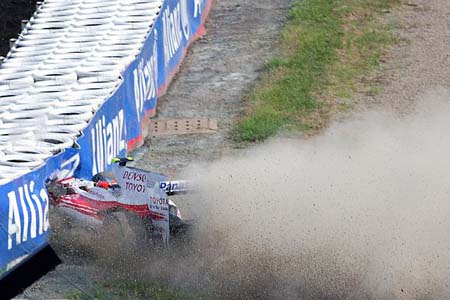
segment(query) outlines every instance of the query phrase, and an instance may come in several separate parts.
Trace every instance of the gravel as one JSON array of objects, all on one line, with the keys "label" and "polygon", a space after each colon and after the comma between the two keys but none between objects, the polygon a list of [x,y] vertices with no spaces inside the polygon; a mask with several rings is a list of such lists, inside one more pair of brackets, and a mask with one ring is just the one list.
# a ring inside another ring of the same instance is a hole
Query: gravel
[{"label": "gravel", "polygon": [[[244,110],[243,97],[260,75],[266,61],[273,55],[277,36],[289,6],[290,0],[223,0],[214,2],[212,11],[206,25],[207,35],[195,43],[189,52],[184,63],[165,96],[160,99],[157,119],[205,117],[219,119],[219,129],[217,133],[204,135],[172,136],[160,137],[156,139],[147,139],[145,145],[135,153],[137,165],[143,168],[175,175],[177,171],[196,160],[213,160],[230,149],[230,132],[233,122]],[[89,257],[84,257],[74,249],[68,253],[66,244],[60,248],[56,243],[55,250],[59,251],[65,262],[27,290],[21,297],[28,299],[60,299],[79,289],[90,290],[93,280],[102,277],[102,272]],[[109,270],[114,273],[119,270]]]},{"label": "gravel", "polygon": [[423,95],[446,89],[450,86],[450,1],[444,0],[413,0],[404,2],[402,7],[387,16],[387,22],[393,24],[396,28],[395,33],[400,39],[400,44],[391,50],[380,70],[374,78],[383,91],[373,96],[361,95],[358,110],[383,109],[399,115],[404,115],[414,111],[418,100],[424,97]]},{"label": "gravel", "polygon": [[[286,15],[289,0],[223,0],[216,1],[207,25],[208,35],[196,43],[191,50],[180,72],[169,89],[168,93],[160,100],[157,119],[206,117],[219,119],[219,131],[214,134],[204,135],[170,136],[147,139],[145,145],[135,153],[136,164],[140,167],[176,176],[178,171],[195,161],[211,161],[232,150],[230,143],[230,132],[234,120],[245,111],[244,96],[261,73],[265,61],[273,55],[278,31]],[[446,0],[412,0],[403,4],[401,8],[387,15],[386,21],[396,24],[396,34],[401,37],[401,43],[392,49],[379,70],[373,77],[383,91],[373,96],[362,94],[358,96],[358,104],[352,114],[356,116],[362,111],[381,108],[402,115],[406,114],[414,110],[418,99],[425,93],[450,88],[450,2]],[[89,261],[77,258],[69,259],[66,263],[27,290],[24,296],[33,299],[52,299],[64,297],[68,291],[74,290],[74,286],[68,283],[67,278],[83,289],[88,288],[93,277],[87,274],[96,274],[96,266]]]},{"label": "gravel", "polygon": [[138,166],[176,176],[177,172],[193,161],[211,161],[231,150],[230,131],[234,122],[245,110],[244,96],[251,88],[263,69],[266,61],[274,55],[279,29],[285,19],[291,0],[255,0],[249,1],[227,0],[215,2],[210,18],[206,25],[208,34],[192,48],[180,72],[165,96],[160,99],[156,120],[179,118],[213,118],[218,120],[220,130],[214,134],[201,134],[185,136],[169,136],[147,139],[145,145],[135,154]]}]

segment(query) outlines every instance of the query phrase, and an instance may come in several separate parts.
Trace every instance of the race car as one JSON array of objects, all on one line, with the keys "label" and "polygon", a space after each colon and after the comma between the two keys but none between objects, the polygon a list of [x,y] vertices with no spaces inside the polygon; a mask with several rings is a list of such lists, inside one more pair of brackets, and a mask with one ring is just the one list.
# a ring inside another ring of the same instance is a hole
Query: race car
[{"label": "race car", "polygon": [[116,158],[112,178],[108,178],[103,174],[97,174],[90,180],[75,178],[69,178],[61,180],[53,181],[47,186],[54,206],[68,215],[84,224],[96,227],[102,226],[109,228],[116,225],[127,239],[131,237],[136,241],[144,239],[156,239],[160,237],[167,244],[170,236],[176,236],[187,232],[192,225],[192,221],[183,219],[179,209],[173,201],[169,200],[167,194],[186,193],[188,184],[186,181],[168,181],[166,176],[143,170],[126,166],[127,162],[133,160],[130,158]]}]

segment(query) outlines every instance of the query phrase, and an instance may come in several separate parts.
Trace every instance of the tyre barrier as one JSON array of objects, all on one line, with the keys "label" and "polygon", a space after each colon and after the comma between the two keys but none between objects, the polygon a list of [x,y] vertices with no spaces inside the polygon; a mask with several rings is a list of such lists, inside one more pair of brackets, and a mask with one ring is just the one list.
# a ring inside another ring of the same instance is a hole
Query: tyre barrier
[{"label": "tyre barrier", "polygon": [[[0,278],[5,277],[22,262],[47,245],[49,236],[48,219],[49,198],[45,183],[50,178],[63,178],[71,176],[90,178],[95,174],[110,170],[112,157],[125,155],[142,144],[145,132],[143,128],[147,123],[149,117],[155,114],[158,96],[163,94],[183,59],[190,44],[204,33],[204,24],[213,0],[70,0],[44,0],[30,20],[22,23],[23,29],[17,40],[11,39],[11,51],[0,63],[0,199]],[[35,228],[45,228],[41,232]]]}]

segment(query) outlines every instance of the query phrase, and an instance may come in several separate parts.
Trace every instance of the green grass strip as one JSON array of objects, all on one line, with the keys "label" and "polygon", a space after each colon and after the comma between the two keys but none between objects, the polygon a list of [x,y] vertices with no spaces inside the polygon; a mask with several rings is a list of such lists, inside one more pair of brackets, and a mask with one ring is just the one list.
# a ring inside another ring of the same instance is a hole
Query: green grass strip
[{"label": "green grass strip", "polygon": [[267,63],[267,72],[248,97],[249,111],[236,125],[234,136],[238,142],[252,142],[266,139],[282,130],[306,131],[318,129],[325,125],[332,105],[329,101],[323,101],[319,95],[334,88],[333,95],[350,97],[357,79],[377,66],[386,48],[393,40],[389,30],[380,24],[376,17],[386,12],[398,0],[302,0],[295,2],[289,12],[288,21],[280,35],[280,55]]},{"label": "green grass strip", "polygon": [[176,300],[199,299],[205,299],[203,295],[194,291],[190,292],[184,291],[154,282],[148,282],[125,279],[115,280],[106,281],[97,284],[95,288],[89,291],[89,294],[78,292],[67,295],[69,299],[76,300],[92,300],[91,296],[95,297],[96,300],[127,300],[131,299],[136,300]]}]

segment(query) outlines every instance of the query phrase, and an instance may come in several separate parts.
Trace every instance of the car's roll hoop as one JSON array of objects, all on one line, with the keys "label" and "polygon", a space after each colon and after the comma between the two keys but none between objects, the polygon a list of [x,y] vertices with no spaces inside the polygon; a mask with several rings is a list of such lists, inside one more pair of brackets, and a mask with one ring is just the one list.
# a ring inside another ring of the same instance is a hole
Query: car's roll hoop
[{"label": "car's roll hoop", "polygon": [[133,159],[135,158],[129,157],[125,157],[121,158],[117,157],[112,159],[112,163],[118,163],[120,167],[121,166],[126,166],[127,163],[135,160]]}]

